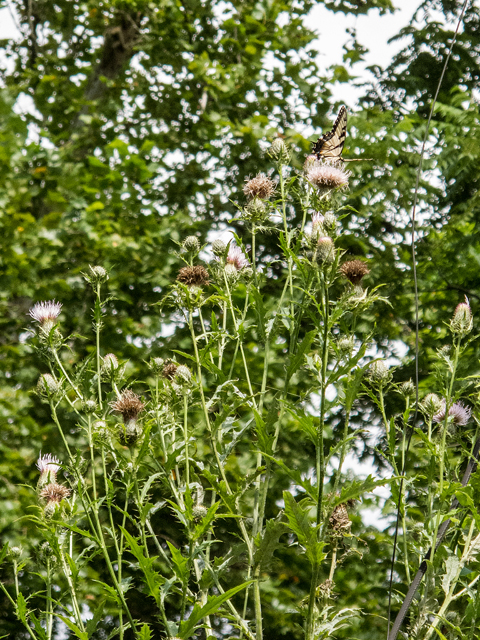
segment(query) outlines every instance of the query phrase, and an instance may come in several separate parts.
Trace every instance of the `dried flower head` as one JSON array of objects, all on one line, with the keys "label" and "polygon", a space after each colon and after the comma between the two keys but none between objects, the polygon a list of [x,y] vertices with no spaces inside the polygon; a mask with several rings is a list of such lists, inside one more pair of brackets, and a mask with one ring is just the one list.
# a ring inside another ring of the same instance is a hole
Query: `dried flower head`
[{"label": "dried flower head", "polygon": [[177,364],[171,361],[165,364],[162,371],[162,377],[163,377],[169,380],[173,380],[176,374],[178,366]]},{"label": "dried flower head", "polygon": [[220,257],[224,255],[227,249],[227,244],[226,246],[225,242],[220,239],[216,239],[212,244],[212,251],[215,256]]},{"label": "dried flower head", "polygon": [[40,497],[50,503],[52,502],[58,504],[64,499],[70,496],[70,490],[66,487],[55,482],[50,483],[43,488],[40,493]]},{"label": "dried flower head", "polygon": [[51,329],[56,323],[56,321],[61,312],[62,304],[54,301],[38,302],[29,311],[29,315],[44,328]]},{"label": "dried flower head", "polygon": [[473,315],[470,307],[468,298],[465,295],[465,302],[457,305],[450,324],[451,329],[454,334],[462,336],[467,335],[473,329]]},{"label": "dried flower head", "polygon": [[240,247],[230,244],[229,250],[226,259],[226,264],[234,267],[236,271],[240,271],[245,267],[249,266],[249,262]]},{"label": "dried flower head", "polygon": [[340,271],[345,278],[355,285],[360,283],[364,276],[368,274],[369,270],[365,263],[359,260],[352,260],[346,262],[341,266]]},{"label": "dried flower head", "polygon": [[122,391],[117,400],[112,402],[110,405],[114,411],[121,413],[124,421],[132,420],[136,420],[139,414],[145,407],[144,403],[141,401],[139,396],[129,389],[127,389]]},{"label": "dried flower head", "polygon": [[197,237],[195,236],[189,236],[183,241],[182,245],[183,249],[188,252],[194,253],[199,251],[200,249],[200,243]]},{"label": "dried flower head", "polygon": [[188,286],[196,286],[200,287],[209,284],[209,274],[206,268],[200,265],[195,266],[190,266],[182,267],[179,272],[177,278],[178,281]]},{"label": "dried flower head", "polygon": [[42,455],[41,452],[36,463],[37,468],[42,476],[48,474],[49,474],[52,480],[55,480],[57,474],[61,464],[57,458],[51,454],[46,454]]},{"label": "dried flower head", "polygon": [[[453,403],[449,409],[448,416],[456,426],[465,426],[471,418],[471,410],[469,407],[465,407],[462,403]],[[433,422],[440,423],[444,421],[446,416],[446,402],[442,400],[442,405],[440,409],[433,417]]]},{"label": "dried flower head", "polygon": [[322,193],[327,193],[334,189],[343,188],[348,187],[348,180],[351,174],[349,172],[342,169],[329,163],[317,162],[307,170],[307,180]]},{"label": "dried flower head", "polygon": [[349,532],[352,524],[349,517],[346,505],[343,503],[336,506],[332,514],[329,519],[329,523],[334,532],[341,535],[342,533]]},{"label": "dried flower head", "polygon": [[262,173],[260,173],[252,179],[246,181],[244,188],[244,195],[250,200],[256,197],[263,199],[268,199],[273,195],[276,185],[269,177]]}]

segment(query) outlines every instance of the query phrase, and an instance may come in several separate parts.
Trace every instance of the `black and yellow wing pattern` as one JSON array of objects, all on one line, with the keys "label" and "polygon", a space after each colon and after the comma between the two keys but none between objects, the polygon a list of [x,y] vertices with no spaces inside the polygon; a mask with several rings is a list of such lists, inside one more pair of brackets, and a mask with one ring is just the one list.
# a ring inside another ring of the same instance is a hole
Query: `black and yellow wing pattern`
[{"label": "black and yellow wing pattern", "polygon": [[313,145],[312,153],[316,155],[318,160],[324,160],[332,162],[343,161],[341,156],[346,138],[347,126],[347,111],[345,106],[342,106],[339,112],[332,129],[320,137]]}]

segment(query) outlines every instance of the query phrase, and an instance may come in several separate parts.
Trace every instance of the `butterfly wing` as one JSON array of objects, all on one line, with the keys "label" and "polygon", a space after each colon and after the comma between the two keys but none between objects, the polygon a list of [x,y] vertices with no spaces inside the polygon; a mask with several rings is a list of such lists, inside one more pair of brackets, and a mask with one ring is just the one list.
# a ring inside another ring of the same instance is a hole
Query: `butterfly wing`
[{"label": "butterfly wing", "polygon": [[332,130],[321,136],[313,145],[312,153],[317,156],[318,160],[326,160],[337,161],[342,160],[341,156],[346,138],[347,124],[347,109],[342,105],[334,124]]}]

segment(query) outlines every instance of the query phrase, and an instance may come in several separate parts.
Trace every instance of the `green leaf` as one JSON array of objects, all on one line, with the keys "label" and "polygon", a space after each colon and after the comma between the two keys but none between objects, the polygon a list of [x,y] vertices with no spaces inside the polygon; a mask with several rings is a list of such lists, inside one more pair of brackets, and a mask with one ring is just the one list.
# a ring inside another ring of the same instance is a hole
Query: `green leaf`
[{"label": "green leaf", "polygon": [[231,599],[234,595],[244,589],[254,581],[250,580],[227,591],[223,594],[209,597],[207,603],[202,607],[200,607],[199,603],[196,603],[188,619],[181,623],[177,636],[183,640],[186,640],[195,633],[198,623],[207,616],[216,612],[224,602]]},{"label": "green leaf", "polygon": [[98,624],[102,617],[105,604],[105,599],[95,608],[93,618],[87,621],[86,625],[86,629],[89,639],[92,636],[96,629]]},{"label": "green leaf", "polygon": [[255,553],[254,560],[256,566],[260,565],[261,568],[265,568],[268,564],[275,551],[279,549],[279,538],[289,530],[286,524],[277,520],[267,520],[263,535],[259,533],[256,537],[254,543],[257,548]]},{"label": "green leaf", "polygon": [[89,636],[87,632],[82,632],[76,624],[75,624],[66,617],[58,613],[54,613],[54,615],[63,621],[71,631],[73,631],[79,640],[89,640]]},{"label": "green leaf", "polygon": [[310,538],[312,530],[311,519],[307,509],[303,509],[295,500],[289,491],[284,491],[283,496],[285,504],[285,513],[288,519],[290,528],[297,536],[301,543],[306,544],[307,540]]},{"label": "green leaf", "polygon": [[22,593],[20,592],[17,597],[16,604],[16,613],[19,619],[25,624],[27,624],[26,616],[27,612],[27,609],[26,602]]},{"label": "green leaf", "polygon": [[153,597],[159,605],[160,601],[159,587],[164,582],[164,578],[158,573],[152,569],[152,565],[155,563],[156,557],[147,558],[143,552],[143,547],[139,545],[135,539],[124,528],[119,526],[123,533],[133,555],[135,556],[146,579],[146,585],[148,588],[149,595]]},{"label": "green leaf", "polygon": [[189,575],[188,562],[188,558],[183,556],[180,550],[175,547],[175,546],[168,541],[167,540],[167,544],[170,550],[171,555],[174,566],[174,570],[176,575],[182,584],[186,584],[188,580]]},{"label": "green leaf", "polygon": [[306,334],[304,338],[300,344],[294,356],[292,357],[287,370],[287,380],[289,380],[293,375],[303,364],[305,355],[309,350],[314,339],[316,335],[316,330],[312,330]]},{"label": "green leaf", "polygon": [[373,491],[376,487],[383,486],[399,479],[399,476],[395,476],[386,479],[376,480],[370,475],[365,480],[355,480],[351,482],[351,484],[343,487],[340,496],[335,498],[332,507],[348,501],[357,499],[365,494]]},{"label": "green leaf", "polygon": [[139,633],[138,634],[138,638],[141,640],[151,640],[152,636],[152,633],[150,628],[148,624],[144,623]]}]

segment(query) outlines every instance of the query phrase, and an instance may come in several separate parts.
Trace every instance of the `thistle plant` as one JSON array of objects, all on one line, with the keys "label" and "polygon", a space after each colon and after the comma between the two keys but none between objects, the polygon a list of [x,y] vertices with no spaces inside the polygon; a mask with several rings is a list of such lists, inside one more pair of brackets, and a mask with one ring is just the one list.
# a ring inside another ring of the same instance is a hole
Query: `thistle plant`
[{"label": "thistle plant", "polygon": [[[245,233],[213,244],[211,263],[202,264],[200,239],[190,234],[182,243],[179,257],[184,263],[160,304],[166,322],[183,322],[182,349],[150,355],[147,380],[128,379],[127,365],[102,347],[102,328],[115,319],[109,316],[108,273],[102,266],[90,267],[84,278],[93,298],[91,347],[85,359],[71,357],[77,336],[63,337],[60,302],[38,302],[29,313],[37,327],[32,341],[44,363],[36,389],[37,398],[48,407],[59,438],[56,450],[38,454],[38,482],[28,517],[36,526],[41,539],[34,563],[46,587],[35,595],[18,579],[26,556],[12,547],[8,553],[15,584],[0,585],[28,635],[39,640],[54,638],[57,621],[62,621],[77,638],[90,638],[113,619],[112,638],[147,638],[234,637],[260,640],[269,633],[266,624],[278,613],[272,592],[281,579],[278,565],[299,567],[298,588],[292,589],[288,612],[297,637],[309,640],[360,635],[372,625],[369,612],[349,606],[348,582],[343,577],[353,555],[362,553],[362,504],[378,486],[389,486],[387,544],[393,547],[394,508],[400,511],[400,533],[395,567],[399,593],[406,591],[419,561],[431,546],[430,571],[409,622],[417,637],[429,638],[447,624],[450,611],[457,615],[455,627],[474,637],[478,614],[476,553],[480,543],[473,489],[458,482],[458,470],[475,455],[477,378],[459,376],[474,326],[469,300],[457,306],[450,325],[452,349],[439,351],[435,372],[424,380],[418,412],[413,382],[399,380],[374,343],[373,308],[378,314],[388,307],[364,257],[344,254],[343,201],[351,175],[343,167],[308,158],[303,172],[295,173],[287,164],[291,155],[284,142],[276,139],[270,152],[277,174],[260,173],[246,182],[238,209]],[[369,426],[377,428],[373,450],[383,463],[383,474],[354,479],[345,464],[370,438]],[[259,250],[263,233],[277,234],[279,255],[267,260]],[[377,606],[374,634],[386,636],[386,594]],[[453,534],[442,547],[445,518],[452,518],[451,501],[455,494]]]}]

